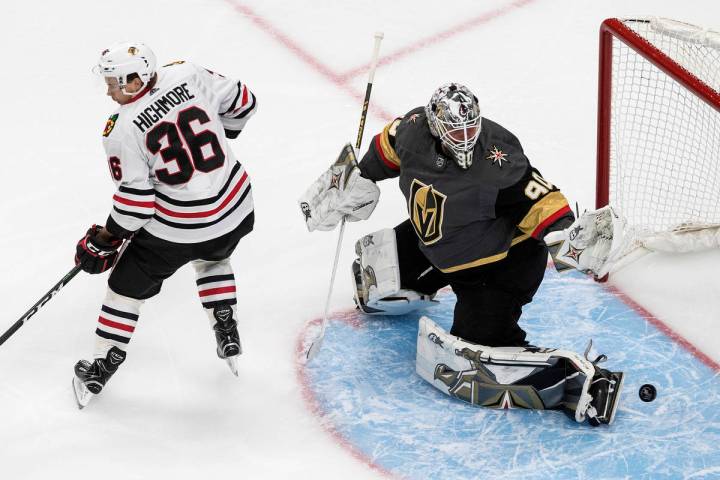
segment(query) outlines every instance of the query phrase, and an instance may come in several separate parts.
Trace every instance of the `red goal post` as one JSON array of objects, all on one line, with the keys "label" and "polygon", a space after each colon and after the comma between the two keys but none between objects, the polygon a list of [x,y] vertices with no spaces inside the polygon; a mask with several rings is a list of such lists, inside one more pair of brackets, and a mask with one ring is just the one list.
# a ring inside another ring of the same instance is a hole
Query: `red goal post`
[{"label": "red goal post", "polygon": [[627,251],[646,244],[645,240],[657,237],[678,237],[678,232],[701,232],[699,243],[683,234],[667,250],[695,250],[720,244],[720,102],[720,33],[685,23],[661,18],[625,19],[610,18],[600,26],[596,208],[612,203],[627,217],[629,230]]}]

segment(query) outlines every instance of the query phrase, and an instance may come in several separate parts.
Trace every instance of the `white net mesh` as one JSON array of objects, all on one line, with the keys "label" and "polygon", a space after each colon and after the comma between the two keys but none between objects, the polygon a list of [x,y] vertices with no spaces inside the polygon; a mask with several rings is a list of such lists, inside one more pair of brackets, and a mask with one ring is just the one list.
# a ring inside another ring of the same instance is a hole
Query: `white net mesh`
[{"label": "white net mesh", "polygon": [[[628,250],[642,243],[643,239],[679,229],[694,230],[699,226],[720,225],[720,113],[690,90],[673,79],[615,37],[613,41],[613,61],[610,160],[610,203],[619,207],[627,218],[630,228]],[[624,24],[716,91],[720,90],[720,34],[679,22],[663,19],[625,20]]]}]

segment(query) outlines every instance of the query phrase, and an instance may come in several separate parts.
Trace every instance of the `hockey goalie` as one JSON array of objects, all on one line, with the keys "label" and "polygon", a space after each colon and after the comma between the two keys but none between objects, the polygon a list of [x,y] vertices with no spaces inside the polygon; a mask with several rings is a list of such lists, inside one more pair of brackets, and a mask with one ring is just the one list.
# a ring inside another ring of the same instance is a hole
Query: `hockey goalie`
[{"label": "hockey goalie", "polygon": [[[380,196],[376,181],[399,177],[399,185],[407,203],[408,219],[395,227],[367,234],[355,243],[357,256],[352,265],[356,304],[365,314],[400,315],[432,305],[436,291],[449,285],[457,297],[451,331],[447,332],[426,316],[419,319],[416,371],[423,378],[448,395],[476,405],[494,408],[523,408],[562,410],[575,420],[596,426],[613,422],[624,374],[600,368],[604,354],[592,360],[575,352],[532,346],[526,339],[526,333],[518,324],[523,306],[531,302],[543,278],[550,253],[558,270],[575,269],[600,277],[607,273],[620,237],[622,219],[612,207],[585,213],[576,219],[563,194],[531,165],[515,135],[481,115],[477,98],[466,86],[454,83],[437,88],[428,104],[414,109],[389,123],[373,140],[360,162],[338,161],[309,188],[299,202],[308,230],[331,230],[344,218],[350,222],[369,218]],[[354,155],[352,147],[346,145],[341,156]]]}]

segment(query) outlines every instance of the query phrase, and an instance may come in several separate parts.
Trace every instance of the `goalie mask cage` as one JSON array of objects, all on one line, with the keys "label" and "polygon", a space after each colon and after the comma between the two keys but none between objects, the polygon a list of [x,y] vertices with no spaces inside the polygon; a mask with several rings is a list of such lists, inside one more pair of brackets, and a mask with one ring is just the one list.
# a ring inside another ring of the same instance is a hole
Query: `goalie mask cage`
[{"label": "goalie mask cage", "polygon": [[720,112],[720,33],[672,20],[657,18],[635,19],[613,19],[603,21],[600,31],[597,185],[596,190],[596,208],[611,204],[618,207],[628,221],[623,254],[641,245],[654,250],[689,251],[720,245]]}]

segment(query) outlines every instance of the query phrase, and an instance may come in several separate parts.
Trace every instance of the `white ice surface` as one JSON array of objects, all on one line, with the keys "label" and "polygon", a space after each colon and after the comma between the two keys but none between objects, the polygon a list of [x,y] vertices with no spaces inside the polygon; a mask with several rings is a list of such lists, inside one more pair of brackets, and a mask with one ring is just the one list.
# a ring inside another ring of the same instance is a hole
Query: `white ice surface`
[{"label": "white ice surface", "polygon": [[[89,225],[107,218],[113,191],[99,136],[114,106],[89,72],[103,47],[118,40],[139,39],[152,45],[162,63],[185,58],[246,81],[259,98],[259,112],[232,146],[251,176],[257,208],[256,230],[241,243],[234,257],[244,351],[237,380],[215,356],[212,336],[198,303],[192,272],[186,267],[165,283],[161,295],[146,303],[125,364],[104,395],[80,413],[71,398],[70,379],[75,360],[91,355],[96,318],[105,291],[105,276],[81,275],[0,349],[0,478],[130,479],[232,475],[241,478],[337,478],[376,478],[379,474],[358,461],[326,434],[301,398],[294,362],[296,339],[304,324],[322,313],[336,235],[306,232],[295,201],[304,188],[333,160],[342,144],[355,138],[361,105],[348,91],[364,92],[365,75],[359,73],[345,88],[298,56],[298,46],[337,75],[368,63],[374,31],[385,31],[382,55],[393,54],[471,19],[507,6],[510,1],[284,1],[184,0],[105,2],[5,2],[0,19],[2,54],[0,140],[3,149],[0,181],[1,329],[8,327],[71,267],[75,243]],[[425,102],[435,87],[450,80],[465,82],[479,94],[484,114],[516,132],[532,162],[572,200],[591,207],[594,196],[595,123],[598,25],[604,17],[654,14],[720,28],[718,2],[533,0],[514,2],[519,6],[381,66],[376,75],[372,103],[393,116]],[[617,284],[710,356],[720,361],[718,270],[720,259],[716,253],[689,257],[648,259],[617,274]],[[394,181],[383,183],[381,204],[369,222],[349,225],[331,306],[337,309],[350,306],[349,266],[352,241],[364,233],[397,224],[404,218],[402,198]],[[385,123],[376,112],[367,119],[365,142]]]}]

